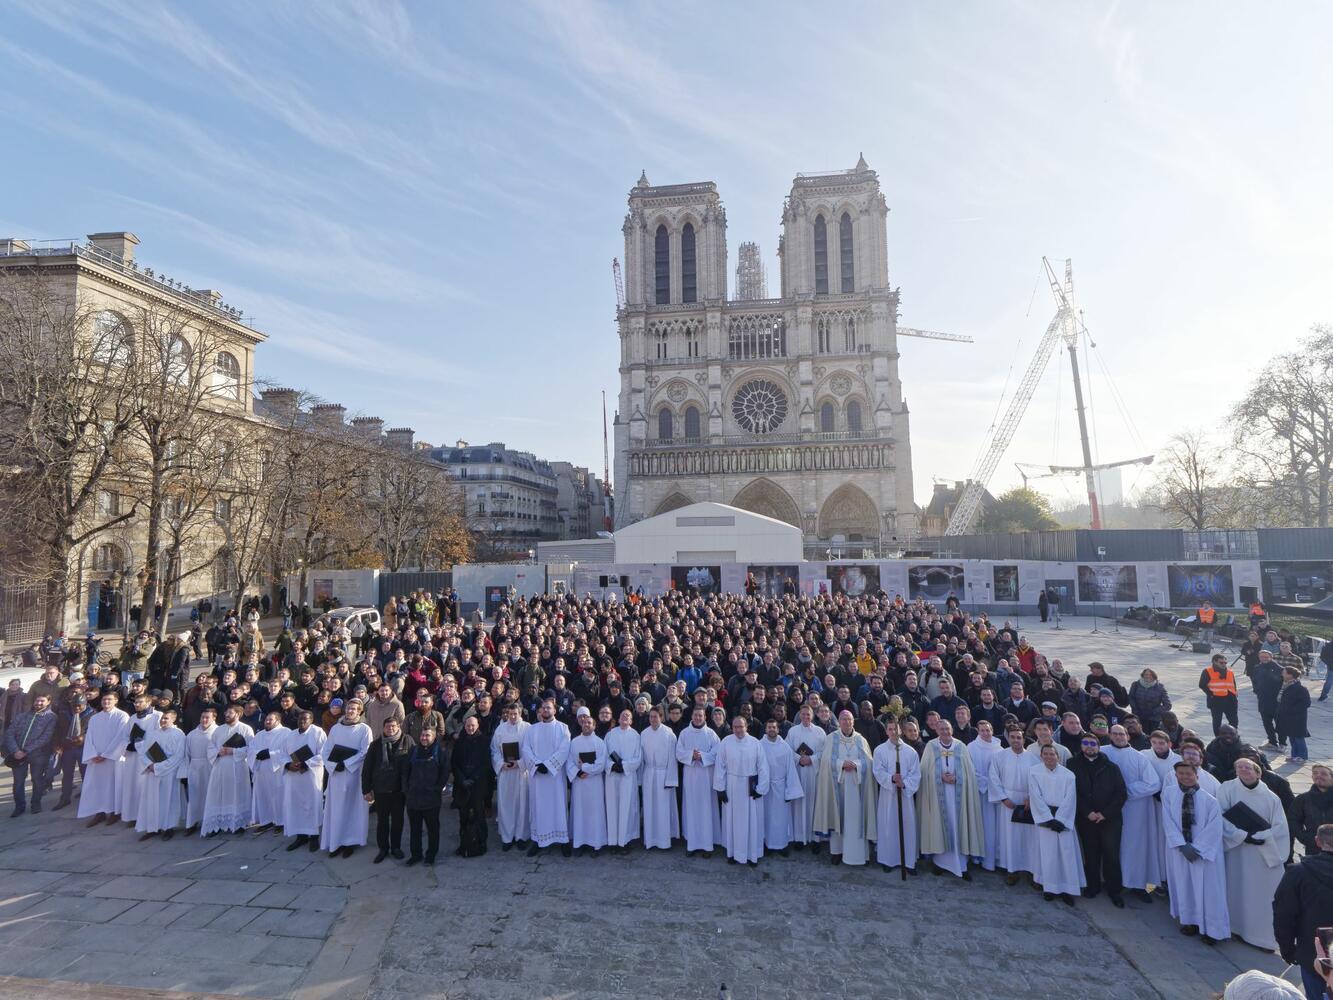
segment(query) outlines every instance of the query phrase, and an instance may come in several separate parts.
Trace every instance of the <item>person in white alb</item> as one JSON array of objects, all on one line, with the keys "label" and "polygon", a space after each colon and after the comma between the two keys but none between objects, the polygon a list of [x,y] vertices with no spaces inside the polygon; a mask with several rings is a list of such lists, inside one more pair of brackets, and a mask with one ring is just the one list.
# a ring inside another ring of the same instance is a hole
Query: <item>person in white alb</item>
[{"label": "person in white alb", "polygon": [[147,734],[141,745],[140,759],[144,773],[135,828],[143,841],[159,834],[163,840],[170,840],[181,823],[184,815],[180,776],[185,760],[185,735],[176,725],[177,711],[168,707],[159,714],[157,728]]},{"label": "person in white alb", "polygon": [[530,724],[521,720],[518,704],[505,705],[501,722],[493,734],[490,747],[492,765],[496,775],[496,821],[503,851],[508,851],[517,843],[521,843],[529,839],[528,798],[528,774],[521,759],[521,748],[524,735]]},{"label": "person in white alb", "polygon": [[89,720],[82,753],[82,762],[86,766],[77,813],[78,818],[92,817],[87,825],[91,827],[118,814],[117,781],[129,730],[128,714],[117,707],[118,697],[113,691],[102,695],[101,710]]},{"label": "person in white alb", "polygon": [[918,845],[915,796],[920,786],[920,759],[915,749],[901,741],[899,722],[891,717],[884,723],[887,739],[874,750],[872,772],[878,786],[876,859],[886,872],[903,866],[908,873],[915,875]]},{"label": "person in white alb", "polygon": [[649,726],[641,733],[642,765],[641,769],[643,846],[647,849],[669,849],[673,840],[681,835],[676,794],[679,766],[676,756],[677,738],[670,728],[662,724],[661,709],[654,707],[649,710]]},{"label": "person in white alb", "polygon": [[313,724],[313,713],[304,709],[298,713],[298,728],[288,731],[283,749],[284,759],[282,774],[282,824],[284,836],[294,838],[286,849],[291,852],[305,845],[312,852],[318,850],[324,810],[323,782],[324,776],[323,755],[327,737],[323,729]]}]

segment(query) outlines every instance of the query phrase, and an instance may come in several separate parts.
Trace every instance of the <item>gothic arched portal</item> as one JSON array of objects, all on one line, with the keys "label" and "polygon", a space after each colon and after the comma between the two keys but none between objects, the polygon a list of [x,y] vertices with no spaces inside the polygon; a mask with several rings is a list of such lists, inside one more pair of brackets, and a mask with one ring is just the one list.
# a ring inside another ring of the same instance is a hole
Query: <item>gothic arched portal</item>
[{"label": "gothic arched portal", "polygon": [[826,499],[820,512],[818,526],[820,539],[830,539],[839,536],[848,541],[878,541],[880,534],[880,518],[875,504],[865,492],[853,484],[845,484],[836,490]]},{"label": "gothic arched portal", "polygon": [[657,516],[692,504],[695,502],[678,491],[670,494],[659,503],[651,516]]},{"label": "gothic arched portal", "polygon": [[799,510],[795,502],[786,491],[770,480],[761,478],[753,481],[740,490],[732,501],[731,505],[751,512],[783,521],[799,528],[801,524]]}]

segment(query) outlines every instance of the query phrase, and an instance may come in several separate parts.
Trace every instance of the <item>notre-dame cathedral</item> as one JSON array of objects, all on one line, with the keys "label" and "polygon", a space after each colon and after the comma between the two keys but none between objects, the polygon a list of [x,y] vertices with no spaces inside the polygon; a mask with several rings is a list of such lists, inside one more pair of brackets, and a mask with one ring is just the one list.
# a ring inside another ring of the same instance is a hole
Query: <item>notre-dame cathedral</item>
[{"label": "notre-dame cathedral", "polygon": [[898,371],[898,293],[888,285],[886,203],[876,175],[862,159],[851,170],[798,175],[784,204],[780,250],[780,298],[754,298],[753,283],[729,299],[725,210],[714,182],[653,186],[644,175],[629,193],[625,224],[625,304],[618,314],[621,384],[615,424],[617,527],[691,503],[716,500],[801,526],[809,558],[899,550],[916,532],[908,416]]}]

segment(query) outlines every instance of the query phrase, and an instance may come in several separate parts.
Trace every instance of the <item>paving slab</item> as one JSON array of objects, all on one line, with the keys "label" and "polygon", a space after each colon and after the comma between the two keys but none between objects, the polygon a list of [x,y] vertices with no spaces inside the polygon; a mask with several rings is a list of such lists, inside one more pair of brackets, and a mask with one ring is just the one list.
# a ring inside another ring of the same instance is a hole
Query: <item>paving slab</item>
[{"label": "paving slab", "polygon": [[97,886],[89,891],[91,896],[123,899],[163,901],[167,900],[193,885],[192,879],[146,876],[120,876]]},{"label": "paving slab", "polygon": [[246,927],[262,914],[269,911],[259,907],[239,906],[231,906],[226,908],[207,925],[208,930],[215,932],[230,932],[239,931]]},{"label": "paving slab", "polygon": [[313,911],[269,909],[264,911],[251,923],[246,925],[246,931],[252,933],[262,932],[285,937],[308,938],[323,940],[328,934],[336,918],[336,914]]},{"label": "paving slab", "polygon": [[209,903],[231,905],[240,905],[248,903],[263,891],[270,887],[268,883],[214,879],[197,879],[171,896],[172,901],[186,903]]}]

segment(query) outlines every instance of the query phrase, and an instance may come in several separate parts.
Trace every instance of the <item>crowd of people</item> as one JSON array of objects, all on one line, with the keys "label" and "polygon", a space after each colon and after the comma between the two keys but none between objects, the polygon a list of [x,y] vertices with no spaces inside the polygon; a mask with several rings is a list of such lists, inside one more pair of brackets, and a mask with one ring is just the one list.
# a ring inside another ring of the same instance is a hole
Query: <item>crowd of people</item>
[{"label": "crowd of people", "polygon": [[[674,591],[661,599],[609,602],[553,597],[507,601],[493,624],[460,620],[455,596],[396,598],[380,632],[338,623],[283,630],[270,649],[253,618],[228,613],[197,642],[186,632],[156,644],[144,633],[111,665],[50,666],[5,727],[2,749],[15,777],[15,815],[41,810],[42,793],[60,776],[59,810],[71,805],[75,777],[83,775],[76,811],[89,825],[127,823],[144,839],[276,829],[291,839],[287,846],[347,858],[374,836],[376,862],[435,863],[445,803],[458,814],[458,855],[486,853],[493,814],[501,851],[590,853],[672,849],[748,865],[797,850],[845,865],[875,864],[905,880],[923,870],[966,880],[994,871],[1011,886],[1028,883],[1057,905],[1105,894],[1114,905],[1165,898],[1183,933],[1211,944],[1234,935],[1315,971],[1302,892],[1333,895],[1333,771],[1316,763],[1310,791],[1295,796],[1263,752],[1288,738],[1293,762],[1305,756],[1305,726],[1275,721],[1267,747],[1252,747],[1236,729],[1235,678],[1223,656],[1199,680],[1216,718],[1211,740],[1182,727],[1157,673],[1144,668],[1128,687],[1100,662],[1080,677],[989,617],[890,597],[690,595]],[[1257,697],[1271,661],[1284,675],[1277,705],[1300,687],[1303,665],[1278,638],[1275,654],[1260,633],[1250,675]],[[195,652],[204,652],[205,667],[190,679]]]}]

